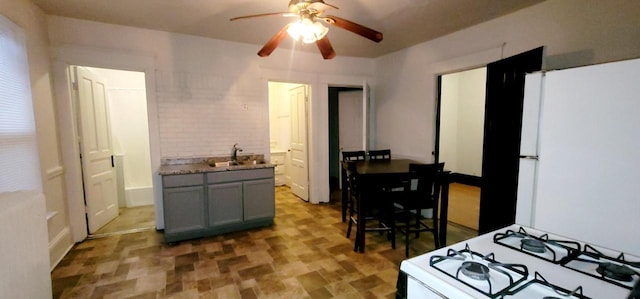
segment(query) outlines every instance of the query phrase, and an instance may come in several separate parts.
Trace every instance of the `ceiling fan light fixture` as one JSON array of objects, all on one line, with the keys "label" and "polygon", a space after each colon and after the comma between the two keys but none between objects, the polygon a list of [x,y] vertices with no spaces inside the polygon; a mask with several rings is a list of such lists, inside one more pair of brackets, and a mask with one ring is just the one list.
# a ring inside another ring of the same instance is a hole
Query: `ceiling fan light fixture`
[{"label": "ceiling fan light fixture", "polygon": [[292,22],[287,30],[288,34],[296,41],[302,40],[306,44],[313,43],[323,38],[328,32],[328,28],[319,22],[313,21],[309,18],[303,18],[297,21]]}]

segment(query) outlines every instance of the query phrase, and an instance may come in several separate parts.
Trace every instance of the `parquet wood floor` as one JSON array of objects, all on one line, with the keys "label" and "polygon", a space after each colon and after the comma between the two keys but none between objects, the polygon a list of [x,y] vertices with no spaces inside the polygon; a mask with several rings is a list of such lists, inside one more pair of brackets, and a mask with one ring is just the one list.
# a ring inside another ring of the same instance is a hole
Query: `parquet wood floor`
[{"label": "parquet wood floor", "polygon": [[[169,245],[164,243],[162,233],[155,230],[88,240],[77,244],[52,272],[53,298],[393,298],[400,262],[405,258],[402,240],[398,237],[398,248],[393,250],[385,236],[374,233],[368,234],[365,254],[353,252],[353,240],[345,237],[347,224],[340,220],[340,201],[335,198],[330,203],[315,205],[304,202],[292,195],[287,187],[277,187],[275,224],[271,227],[187,241]],[[476,232],[460,226],[448,225],[448,244],[474,237]],[[411,244],[411,256],[434,249],[431,234],[423,234]]]}]

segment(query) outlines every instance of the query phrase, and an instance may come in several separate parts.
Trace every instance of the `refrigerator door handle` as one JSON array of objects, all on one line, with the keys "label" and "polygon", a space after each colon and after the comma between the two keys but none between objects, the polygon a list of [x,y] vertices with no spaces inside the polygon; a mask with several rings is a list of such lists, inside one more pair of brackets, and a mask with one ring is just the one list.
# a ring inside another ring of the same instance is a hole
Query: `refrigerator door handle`
[{"label": "refrigerator door handle", "polygon": [[528,155],[520,155],[519,157],[522,159],[528,159],[535,160],[539,160],[539,157],[538,156]]}]

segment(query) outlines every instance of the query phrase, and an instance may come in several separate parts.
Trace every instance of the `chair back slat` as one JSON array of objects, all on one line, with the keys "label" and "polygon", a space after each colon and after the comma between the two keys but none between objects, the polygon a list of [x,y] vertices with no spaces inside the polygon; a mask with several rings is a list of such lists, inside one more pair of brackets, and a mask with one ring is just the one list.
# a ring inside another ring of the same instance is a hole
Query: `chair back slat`
[{"label": "chair back slat", "polygon": [[366,155],[365,151],[343,151],[342,153],[343,161],[364,161],[366,157]]},{"label": "chair back slat", "polygon": [[370,150],[368,153],[369,159],[372,160],[391,160],[391,150],[389,149],[385,149],[381,150]]}]

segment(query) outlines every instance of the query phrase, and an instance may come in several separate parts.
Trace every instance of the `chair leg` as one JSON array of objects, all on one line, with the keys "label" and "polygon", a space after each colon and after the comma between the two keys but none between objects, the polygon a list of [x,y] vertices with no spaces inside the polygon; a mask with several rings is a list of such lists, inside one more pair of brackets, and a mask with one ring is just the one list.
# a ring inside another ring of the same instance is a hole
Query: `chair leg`
[{"label": "chair leg", "polygon": [[433,209],[433,217],[432,215],[433,223],[433,227],[434,241],[436,248],[437,249],[443,247],[443,244],[440,244],[439,224],[439,219],[437,213],[438,212],[437,209]]},{"label": "chair leg", "polygon": [[359,248],[359,239],[360,235],[359,237],[360,232],[357,230],[356,229],[356,233],[354,245],[354,252],[357,252]]},{"label": "chair leg", "polygon": [[351,231],[352,229],[352,225],[354,221],[353,219],[354,213],[354,203],[352,199],[351,198],[348,202],[348,224],[348,228],[346,236],[348,238],[350,238]]},{"label": "chair leg", "polygon": [[392,249],[395,249],[396,247],[396,231],[395,220],[393,217],[393,210],[391,213],[390,228],[390,232],[389,232],[391,240],[392,245]]},{"label": "chair leg", "polygon": [[416,209],[415,212],[416,219],[415,226],[415,231],[416,229],[415,236],[417,238],[419,238],[419,232],[421,228],[420,225],[421,209]]},{"label": "chair leg", "polygon": [[409,255],[409,239],[411,223],[410,222],[411,215],[410,214],[410,210],[406,209],[405,210],[405,217],[406,221],[405,228],[405,254],[408,259]]},{"label": "chair leg", "polygon": [[436,225],[434,220],[434,229],[433,233],[434,237],[434,242],[437,250],[443,246],[440,244],[439,232],[437,227],[437,223]]}]

